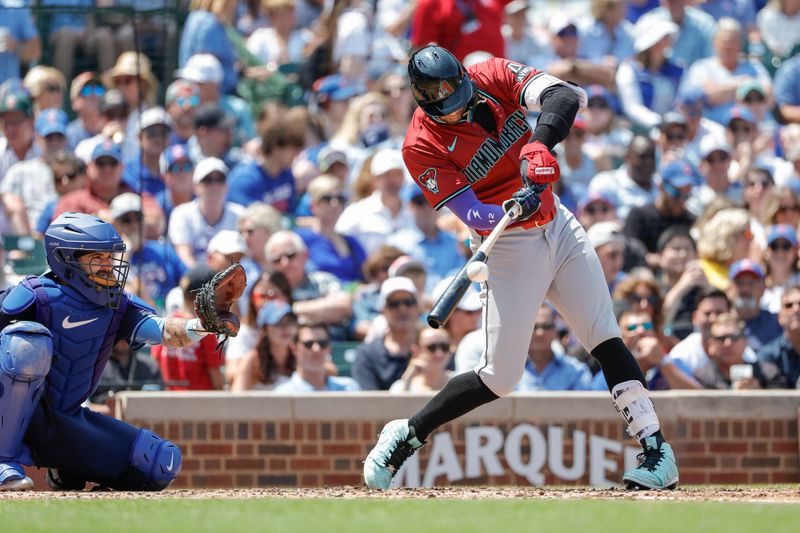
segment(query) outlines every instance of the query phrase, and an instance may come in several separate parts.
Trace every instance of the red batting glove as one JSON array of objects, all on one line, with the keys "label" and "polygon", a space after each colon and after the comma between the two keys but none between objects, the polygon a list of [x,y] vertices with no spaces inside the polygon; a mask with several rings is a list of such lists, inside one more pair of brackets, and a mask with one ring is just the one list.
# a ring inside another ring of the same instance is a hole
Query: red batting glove
[{"label": "red batting glove", "polygon": [[537,140],[524,146],[520,154],[521,170],[523,179],[533,183],[544,184],[548,184],[558,181],[560,177],[560,169],[556,159],[550,152],[546,146]]}]

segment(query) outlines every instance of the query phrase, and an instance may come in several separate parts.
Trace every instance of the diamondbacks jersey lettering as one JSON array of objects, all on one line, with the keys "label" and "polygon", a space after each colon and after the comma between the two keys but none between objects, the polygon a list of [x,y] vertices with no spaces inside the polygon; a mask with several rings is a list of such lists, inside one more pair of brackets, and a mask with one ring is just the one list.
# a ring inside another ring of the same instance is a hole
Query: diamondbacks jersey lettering
[{"label": "diamondbacks jersey lettering", "polygon": [[[498,58],[493,58],[466,69],[476,86],[478,98],[490,109],[498,131],[496,135],[490,134],[475,121],[471,121],[450,125],[435,122],[420,109],[415,112],[402,150],[406,166],[429,202],[434,208],[439,209],[451,199],[471,188],[482,203],[502,205],[522,184],[519,168],[519,157],[522,147],[529,142],[532,132],[524,105],[525,90],[547,75],[534,68]],[[541,194],[542,205],[539,211],[529,219],[511,226],[534,227],[550,222],[556,212],[552,193],[549,189]]]}]

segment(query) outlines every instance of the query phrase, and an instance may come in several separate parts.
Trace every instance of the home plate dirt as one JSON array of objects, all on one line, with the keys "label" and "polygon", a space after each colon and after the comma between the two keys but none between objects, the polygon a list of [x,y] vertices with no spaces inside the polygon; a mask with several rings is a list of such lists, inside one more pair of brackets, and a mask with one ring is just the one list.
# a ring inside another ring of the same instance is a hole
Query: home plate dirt
[{"label": "home plate dirt", "polygon": [[731,487],[718,486],[712,487],[694,486],[679,488],[673,491],[657,492],[633,492],[620,489],[604,489],[556,487],[457,487],[398,489],[383,492],[371,491],[363,487],[340,487],[299,489],[266,488],[256,489],[177,489],[160,492],[63,492],[37,491],[0,493],[0,500],[27,499],[111,499],[132,498],[155,499],[174,498],[179,499],[229,498],[233,499],[278,498],[304,499],[311,498],[332,498],[351,499],[360,498],[393,499],[523,499],[548,500],[589,499],[617,500],[727,501],[767,503],[771,502],[800,503],[800,488],[783,486]]}]

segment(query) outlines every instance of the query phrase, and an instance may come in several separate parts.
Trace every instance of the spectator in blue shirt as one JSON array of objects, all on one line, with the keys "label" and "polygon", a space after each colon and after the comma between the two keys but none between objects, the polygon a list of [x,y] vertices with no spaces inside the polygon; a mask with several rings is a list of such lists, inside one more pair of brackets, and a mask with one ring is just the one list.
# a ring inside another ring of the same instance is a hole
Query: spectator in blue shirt
[{"label": "spectator in blue shirt", "polygon": [[753,350],[757,351],[780,336],[782,332],[777,316],[760,307],[760,302],[765,289],[765,274],[761,266],[748,259],[743,259],[732,264],[729,273],[731,283],[727,291],[727,295],[731,301],[738,317],[745,322],[745,333],[748,338],[748,344]]},{"label": "spectator in blue shirt", "polygon": [[43,235],[53,219],[56,206],[61,197],[71,192],[85,189],[87,181],[86,166],[84,162],[67,150],[61,150],[47,157],[46,163],[49,167],[53,175],[55,189],[58,196],[44,207],[37,221],[30,221],[35,222],[34,235]]},{"label": "spectator in blue shirt", "polygon": [[22,7],[23,3],[4,0],[0,2],[0,83],[10,79],[19,78],[21,74],[21,65],[31,63],[39,60],[41,53],[41,43],[33,17],[29,8]]},{"label": "spectator in blue shirt", "polygon": [[715,20],[711,16],[692,6],[687,6],[686,0],[669,0],[662,2],[663,6],[644,16],[652,16],[664,21],[671,21],[678,25],[680,29],[679,33],[672,47],[671,60],[684,69],[688,68],[699,59],[709,57],[713,54],[712,41],[715,29]]},{"label": "spectator in blue shirt", "polygon": [[139,147],[135,152],[134,156],[124,161],[123,182],[133,190],[140,193],[145,192],[155,196],[165,190],[165,184],[161,168],[161,155],[167,147],[168,137],[171,131],[171,121],[165,110],[160,107],[154,107],[143,112],[138,125],[138,135]]},{"label": "spectator in blue shirt", "polygon": [[800,388],[800,286],[794,285],[789,287],[784,291],[781,301],[781,308],[778,315],[779,321],[783,329],[782,335],[758,351],[758,357],[759,361],[770,363],[778,366],[787,379],[789,388]]},{"label": "spectator in blue shirt", "polygon": [[198,85],[187,80],[177,79],[168,86],[165,96],[165,108],[171,119],[173,128],[169,140],[169,145],[181,144],[185,145],[194,134],[194,120],[195,110],[200,104],[200,95]]},{"label": "spectator in blue shirt", "polygon": [[160,163],[165,187],[159,192],[155,194],[156,201],[163,211],[168,221],[174,207],[191,201],[194,197],[193,175],[195,166],[184,145],[176,144],[166,149],[161,157]]},{"label": "spectator in blue shirt", "polygon": [[295,193],[295,181],[291,169],[291,163],[304,147],[305,141],[304,131],[277,116],[265,129],[262,138],[260,157],[256,160],[241,164],[231,172],[229,179],[228,201],[246,206],[258,201],[266,203],[283,213],[291,213],[296,202]]},{"label": "spectator in blue shirt", "polygon": [[196,164],[207,158],[217,158],[223,161],[229,169],[234,169],[242,159],[242,154],[240,149],[233,146],[232,141],[234,119],[223,111],[219,106],[211,104],[201,106],[196,109],[194,118],[195,134],[186,145],[192,159]]},{"label": "spectator in blue shirt", "polygon": [[142,227],[143,217],[141,196],[128,192],[117,196],[112,200],[109,209],[114,226],[126,243],[127,251],[130,256],[131,269],[128,278],[128,290],[140,297],[150,304],[162,309],[168,292],[179,284],[181,278],[187,269],[169,243],[149,240],[145,240]]},{"label": "spectator in blue shirt", "polygon": [[560,353],[555,353],[552,347],[558,336],[556,325],[556,312],[549,304],[545,303],[540,308],[537,314],[522,378],[515,391],[534,391],[547,390],[551,391],[574,390],[590,390],[592,375],[587,365],[570,356]]},{"label": "spectator in blue shirt", "polygon": [[781,116],[786,122],[795,123],[800,123],[800,54],[784,62],[783,62],[776,72],[774,82],[774,94],[776,103]]},{"label": "spectator in blue shirt", "polygon": [[79,142],[97,135],[101,132],[104,121],[100,113],[100,101],[106,90],[98,74],[94,72],[87,71],[80,74],[72,81],[70,88],[70,97],[72,109],[78,116],[67,127],[67,142],[70,150],[74,150]]},{"label": "spectator in blue shirt", "polygon": [[352,378],[329,375],[329,369],[327,362],[331,357],[331,338],[327,327],[323,324],[302,323],[297,327],[291,347],[296,359],[296,369],[288,380],[275,387],[275,393],[305,393],[319,391],[356,391],[360,390],[358,383]]},{"label": "spectator in blue shirt", "polygon": [[191,11],[185,22],[179,45],[179,66],[184,67],[191,56],[200,53],[206,53],[211,54],[218,58],[222,66],[224,74],[221,87],[224,94],[234,93],[239,79],[239,75],[236,69],[237,56],[235,48],[228,36],[226,26],[233,23],[238,2],[234,0],[197,0],[192,2]]},{"label": "spectator in blue shirt", "polygon": [[583,58],[600,61],[611,61],[618,63],[633,56],[634,52],[631,24],[625,19],[626,9],[626,2],[621,0],[591,0],[591,17],[581,24],[579,30],[579,56]]},{"label": "spectator in blue shirt", "polygon": [[314,265],[313,268],[334,274],[342,283],[357,282],[363,279],[362,266],[367,254],[355,238],[337,233],[334,228],[346,202],[346,198],[341,180],[331,175],[324,174],[313,179],[307,188],[311,198],[312,226],[308,228],[299,228],[295,231],[302,237],[308,249],[310,263]]}]

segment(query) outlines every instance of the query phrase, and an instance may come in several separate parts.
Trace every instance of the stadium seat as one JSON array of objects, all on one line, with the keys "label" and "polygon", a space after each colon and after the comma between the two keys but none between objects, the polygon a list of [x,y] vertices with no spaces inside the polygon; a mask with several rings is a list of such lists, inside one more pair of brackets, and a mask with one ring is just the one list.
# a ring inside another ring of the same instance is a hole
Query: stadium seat
[{"label": "stadium seat", "polygon": [[356,357],[356,350],[361,343],[357,341],[333,341],[331,345],[332,359],[338,370],[339,376],[350,377],[351,375],[351,369]]},{"label": "stadium seat", "polygon": [[29,236],[3,235],[3,241],[7,256],[7,260],[16,274],[21,275],[39,275],[45,272],[48,268],[46,260],[45,249],[43,240],[38,240]]}]

